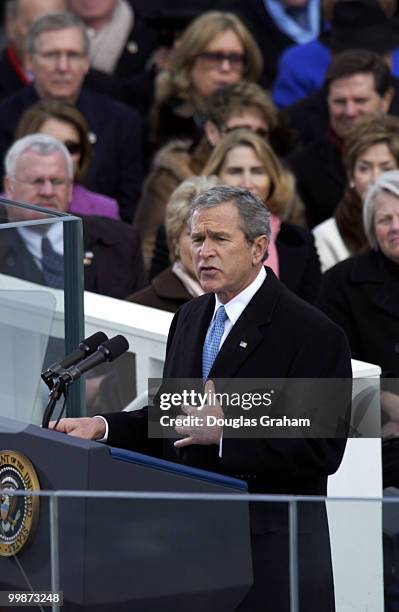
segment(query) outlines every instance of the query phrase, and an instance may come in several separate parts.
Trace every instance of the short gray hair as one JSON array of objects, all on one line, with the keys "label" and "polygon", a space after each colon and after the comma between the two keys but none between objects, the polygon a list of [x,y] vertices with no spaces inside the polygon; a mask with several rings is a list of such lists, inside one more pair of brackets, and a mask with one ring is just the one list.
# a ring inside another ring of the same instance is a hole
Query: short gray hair
[{"label": "short gray hair", "polygon": [[63,156],[65,160],[68,178],[73,179],[73,164],[69,153],[65,146],[62,142],[51,136],[40,134],[31,134],[16,141],[7,152],[4,160],[5,172],[8,177],[15,177],[16,167],[20,157],[27,151],[33,151],[41,155],[45,156],[55,152],[60,152]]},{"label": "short gray hair", "polygon": [[30,28],[25,41],[25,50],[30,55],[34,55],[37,51],[37,42],[38,38],[42,33],[54,31],[58,31],[73,28],[79,29],[82,34],[84,45],[84,52],[87,57],[90,50],[90,40],[84,22],[75,14],[65,11],[63,12],[54,12],[45,14],[34,21]]},{"label": "short gray hair", "polygon": [[[221,185],[208,189],[193,200],[190,211],[189,220],[189,226],[191,231],[192,217],[196,211],[200,210],[213,208],[225,203],[231,202],[237,207],[241,222],[241,228],[248,243],[252,244],[258,236],[265,235],[269,241],[271,237],[271,230],[270,213],[261,199],[247,190],[236,187],[225,185]],[[269,255],[266,251],[264,259]]]},{"label": "short gray hair", "polygon": [[378,250],[378,244],[375,233],[374,221],[375,207],[375,199],[382,193],[390,193],[399,199],[399,170],[390,170],[380,175],[380,177],[372,184],[369,187],[366,194],[363,206],[363,223],[366,236],[370,245],[374,250]]}]

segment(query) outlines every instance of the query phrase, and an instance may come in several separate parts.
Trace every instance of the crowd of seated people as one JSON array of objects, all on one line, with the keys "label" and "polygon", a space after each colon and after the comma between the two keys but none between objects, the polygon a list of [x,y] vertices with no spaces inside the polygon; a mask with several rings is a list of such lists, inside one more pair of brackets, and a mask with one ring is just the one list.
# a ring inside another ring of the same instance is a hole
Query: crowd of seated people
[{"label": "crowd of seated people", "polygon": [[[273,234],[266,263],[291,290],[310,303],[325,303],[327,288],[343,270],[352,283],[352,261],[369,257],[394,275],[398,272],[378,240],[371,247],[363,223],[363,201],[370,187],[379,183],[387,190],[384,173],[399,168],[399,108],[398,104],[399,46],[396,0],[285,0],[278,2],[221,1],[215,10],[202,11],[194,1],[182,9],[170,6],[169,14],[131,0],[109,0],[97,3],[71,0],[8,0],[5,18],[6,46],[0,57],[0,155],[3,163],[12,144],[38,132],[62,141],[72,162],[71,190],[64,194],[63,208],[83,217],[86,242],[95,219],[103,218],[102,234],[112,229],[112,245],[102,238],[112,259],[120,248],[121,237],[130,237],[136,273],[116,274],[109,287],[98,281],[94,290],[172,311],[202,291],[190,265],[186,221],[191,199],[216,181],[246,188],[259,196],[272,213]],[[6,167],[6,194],[17,199],[26,194]],[[378,352],[374,355],[356,346],[354,356],[383,364]],[[50,144],[32,152],[44,158],[59,155]],[[51,197],[40,191],[28,194],[32,203],[51,201]],[[42,184],[47,182],[48,163],[34,169]],[[341,322],[351,339],[355,333],[347,319]]]},{"label": "crowd of seated people", "polygon": [[[82,216],[85,289],[171,312],[203,293],[192,265],[187,221],[193,198],[217,183],[243,187],[259,197],[271,213],[272,235],[265,263],[295,295],[321,309],[345,330],[354,358],[375,363],[382,368],[382,431],[388,442],[384,445],[384,486],[398,485],[399,393],[399,46],[398,0],[222,0],[214,5],[191,1],[184,3],[149,3],[132,0],[8,0],[5,13],[6,46],[0,55],[0,152],[6,197]],[[59,235],[38,236],[33,230],[22,233],[16,246],[3,231],[0,247],[0,271],[55,287],[62,286],[47,261],[62,258],[63,246]]]}]

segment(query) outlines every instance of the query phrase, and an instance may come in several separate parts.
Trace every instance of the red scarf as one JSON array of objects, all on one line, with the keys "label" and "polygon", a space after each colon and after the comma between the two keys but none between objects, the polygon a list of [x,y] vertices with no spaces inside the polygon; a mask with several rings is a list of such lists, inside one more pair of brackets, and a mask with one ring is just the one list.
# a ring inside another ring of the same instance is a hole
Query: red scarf
[{"label": "red scarf", "polygon": [[30,82],[25,71],[18,58],[15,47],[14,43],[10,42],[6,50],[6,52],[9,62],[21,81],[25,85]]}]

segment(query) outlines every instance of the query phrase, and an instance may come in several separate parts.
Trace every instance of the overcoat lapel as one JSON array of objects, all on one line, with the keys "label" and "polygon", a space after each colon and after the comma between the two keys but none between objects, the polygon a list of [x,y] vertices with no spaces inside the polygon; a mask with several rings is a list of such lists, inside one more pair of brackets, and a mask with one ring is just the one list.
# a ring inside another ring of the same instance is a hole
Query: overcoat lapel
[{"label": "overcoat lapel", "polygon": [[265,327],[269,326],[272,320],[274,310],[280,294],[281,288],[273,272],[267,267],[267,277],[262,285],[243,312],[230,332],[222,346],[210,371],[209,378],[232,378],[238,375],[241,367],[250,356],[260,343],[264,341]]}]

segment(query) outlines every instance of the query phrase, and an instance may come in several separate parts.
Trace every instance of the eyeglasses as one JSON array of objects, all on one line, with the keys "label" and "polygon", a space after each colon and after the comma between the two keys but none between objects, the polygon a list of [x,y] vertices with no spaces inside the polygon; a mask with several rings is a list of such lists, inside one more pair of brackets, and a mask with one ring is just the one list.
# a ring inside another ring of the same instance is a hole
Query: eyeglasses
[{"label": "eyeglasses", "polygon": [[63,143],[71,155],[77,155],[81,154],[82,150],[81,144],[80,142],[72,141],[68,141],[68,140],[63,142]]},{"label": "eyeglasses", "polygon": [[73,64],[77,64],[87,57],[85,53],[81,52],[73,51],[68,51],[64,52],[58,51],[50,51],[46,52],[37,52],[37,54],[45,63],[53,65],[58,64],[62,57],[67,59],[68,63]]},{"label": "eyeglasses", "polygon": [[253,128],[249,125],[238,125],[231,127],[227,127],[223,129],[223,133],[227,134],[236,130],[243,129],[249,130],[254,133],[255,133],[262,138],[266,140],[268,140],[270,135],[270,131],[268,129],[262,128]]},{"label": "eyeglasses", "polygon": [[214,51],[216,52],[206,52],[200,53],[197,57],[203,61],[210,68],[220,68],[226,60],[229,64],[232,71],[238,72],[241,71],[245,63],[245,55],[238,53],[225,53]]},{"label": "eyeglasses", "polygon": [[66,186],[70,183],[70,178],[53,177],[55,178],[39,178],[28,180],[24,180],[17,177],[12,177],[12,180],[19,182],[19,183],[29,185],[37,190],[41,190],[45,186],[48,181],[54,189],[58,189],[62,188]]}]

